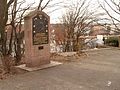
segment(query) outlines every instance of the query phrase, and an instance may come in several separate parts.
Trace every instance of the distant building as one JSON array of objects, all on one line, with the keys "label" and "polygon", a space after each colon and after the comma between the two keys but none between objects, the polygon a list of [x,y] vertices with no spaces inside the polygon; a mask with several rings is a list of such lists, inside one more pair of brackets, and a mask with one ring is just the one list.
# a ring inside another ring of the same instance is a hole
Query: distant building
[{"label": "distant building", "polygon": [[60,45],[64,43],[65,37],[65,28],[63,24],[51,24],[50,33],[51,36],[53,29],[54,31],[55,38],[54,36],[54,38],[57,44]]},{"label": "distant building", "polygon": [[91,25],[91,30],[89,34],[91,36],[104,35],[110,35],[110,31],[106,29],[106,27],[99,25],[93,25],[92,27]]},{"label": "distant building", "polygon": [[64,25],[62,24],[51,24],[50,31],[50,42],[51,52],[62,52],[64,47],[63,45],[65,41],[65,34],[66,34]]}]

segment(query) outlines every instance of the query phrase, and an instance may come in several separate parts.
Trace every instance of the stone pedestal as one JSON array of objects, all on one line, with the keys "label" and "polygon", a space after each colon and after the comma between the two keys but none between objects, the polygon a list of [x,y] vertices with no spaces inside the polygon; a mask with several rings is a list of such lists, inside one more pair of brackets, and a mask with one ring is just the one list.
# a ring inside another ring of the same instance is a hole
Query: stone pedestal
[{"label": "stone pedestal", "polygon": [[[25,36],[25,52],[26,66],[29,67],[37,67],[41,65],[50,63],[50,52],[49,37],[50,21],[50,19],[48,15],[43,12],[39,11],[35,10],[37,11],[30,12],[26,17],[25,15],[24,20]],[[41,22],[46,22],[44,23]],[[47,32],[46,30],[47,28]],[[42,19],[43,18],[45,19]]]}]

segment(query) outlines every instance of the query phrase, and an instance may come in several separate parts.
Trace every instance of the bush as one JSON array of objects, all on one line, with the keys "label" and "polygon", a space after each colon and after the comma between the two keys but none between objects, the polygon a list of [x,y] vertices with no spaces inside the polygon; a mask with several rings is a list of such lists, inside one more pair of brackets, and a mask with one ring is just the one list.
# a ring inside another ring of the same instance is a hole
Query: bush
[{"label": "bush", "polygon": [[106,45],[111,46],[118,47],[119,45],[118,37],[110,37],[106,39],[105,42]]}]

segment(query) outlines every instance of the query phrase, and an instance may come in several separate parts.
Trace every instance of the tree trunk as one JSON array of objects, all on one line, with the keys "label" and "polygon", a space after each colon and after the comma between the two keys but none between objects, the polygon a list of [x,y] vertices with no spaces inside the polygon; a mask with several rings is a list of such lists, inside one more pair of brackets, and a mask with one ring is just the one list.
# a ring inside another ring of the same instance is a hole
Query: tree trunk
[{"label": "tree trunk", "polygon": [[2,64],[4,68],[5,72],[5,73],[9,73],[11,70],[12,62],[12,58],[8,55],[4,56],[2,58]]},{"label": "tree trunk", "polygon": [[16,58],[15,63],[16,65],[20,63],[18,62],[20,62],[22,57],[21,50],[21,41],[20,36],[19,39],[18,37],[15,45],[16,51],[15,49],[16,54]]}]

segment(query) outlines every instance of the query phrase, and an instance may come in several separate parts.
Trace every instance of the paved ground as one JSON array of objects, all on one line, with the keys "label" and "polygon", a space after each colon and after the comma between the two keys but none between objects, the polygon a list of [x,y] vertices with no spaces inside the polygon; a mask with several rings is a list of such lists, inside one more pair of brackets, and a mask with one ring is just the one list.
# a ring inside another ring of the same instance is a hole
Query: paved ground
[{"label": "paved ground", "polygon": [[114,49],[110,49],[106,50],[92,51],[88,52],[89,56],[80,62],[68,63],[55,67],[47,69],[31,72],[19,75],[13,76],[5,80],[1,81],[0,82],[0,90],[120,90],[120,50]]}]

